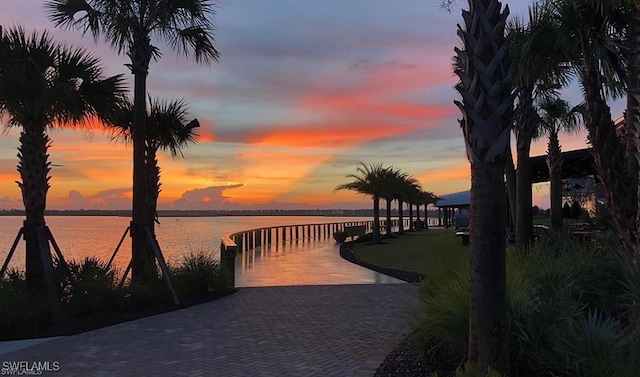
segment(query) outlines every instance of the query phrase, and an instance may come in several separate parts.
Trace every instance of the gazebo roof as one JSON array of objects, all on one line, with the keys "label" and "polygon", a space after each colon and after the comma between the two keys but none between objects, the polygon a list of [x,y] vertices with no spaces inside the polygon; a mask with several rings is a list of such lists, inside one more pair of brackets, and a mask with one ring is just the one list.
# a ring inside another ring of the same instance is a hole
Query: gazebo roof
[{"label": "gazebo roof", "polygon": [[464,191],[445,195],[441,195],[439,199],[436,204],[436,207],[442,208],[446,207],[455,208],[464,208],[470,206],[470,191]]}]

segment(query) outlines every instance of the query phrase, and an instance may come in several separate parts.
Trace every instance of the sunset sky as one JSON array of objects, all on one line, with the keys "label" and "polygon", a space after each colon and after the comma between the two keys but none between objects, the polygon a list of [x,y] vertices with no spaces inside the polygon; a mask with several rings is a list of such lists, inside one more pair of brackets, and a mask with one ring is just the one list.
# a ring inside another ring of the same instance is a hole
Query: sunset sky
[{"label": "sunset sky", "polygon": [[[151,65],[148,81],[149,95],[165,99],[184,99],[189,105],[191,117],[198,118],[201,124],[199,143],[184,150],[185,159],[160,158],[163,185],[159,200],[161,209],[324,208],[369,208],[369,199],[349,192],[332,192],[335,186],[346,181],[345,175],[354,172],[359,162],[391,165],[415,176],[427,191],[443,194],[470,189],[469,168],[457,119],[461,115],[452,100],[457,97],[451,63],[454,47],[459,45],[455,25],[461,21],[459,5],[451,14],[440,9],[438,0],[219,0],[216,4],[216,46],[222,54],[221,62],[206,68],[176,56],[175,52],[161,46],[163,57]],[[89,208],[128,209],[131,205],[131,146],[112,142],[102,130],[74,130],[52,130],[50,159],[53,164],[48,209]],[[27,31],[49,29],[58,41],[86,48],[101,59],[108,74],[125,74],[132,88],[132,77],[124,65],[129,59],[112,51],[105,42],[79,33],[54,29],[44,13],[43,1],[0,1],[0,23],[6,28],[20,23]],[[19,129],[13,129],[0,135],[0,208],[22,208],[16,168]],[[585,147],[585,134],[562,136],[561,143],[565,151]],[[513,14],[524,16],[529,1],[519,0],[509,2]],[[546,207],[545,188],[533,190],[536,202]],[[547,145],[543,139],[533,146],[532,155],[544,154]],[[566,99],[577,105],[580,90],[566,90]],[[613,117],[621,116],[621,107],[613,107]]]}]

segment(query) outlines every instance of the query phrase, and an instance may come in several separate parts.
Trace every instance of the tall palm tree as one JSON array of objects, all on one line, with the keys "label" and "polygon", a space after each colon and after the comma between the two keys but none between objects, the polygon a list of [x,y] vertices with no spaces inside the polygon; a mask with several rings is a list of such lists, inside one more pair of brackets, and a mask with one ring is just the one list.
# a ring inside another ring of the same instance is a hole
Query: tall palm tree
[{"label": "tall palm tree", "polygon": [[540,113],[540,135],[548,135],[547,164],[549,171],[550,183],[551,225],[554,230],[560,230],[562,227],[562,184],[561,180],[562,160],[562,153],[559,141],[559,132],[576,132],[580,126],[577,109],[573,109],[569,106],[568,102],[559,98],[545,98],[539,105]]},{"label": "tall palm tree", "polygon": [[462,101],[455,101],[463,115],[461,123],[468,158],[471,165],[470,232],[471,294],[468,352],[468,364],[483,369],[488,366],[502,372],[508,372],[506,310],[505,244],[506,218],[506,195],[504,187],[504,177],[506,154],[510,136],[513,98],[514,61],[509,49],[510,42],[505,27],[509,11],[497,0],[469,0],[469,11],[463,10],[464,25],[459,27],[458,35],[462,38],[463,47],[455,49],[458,66],[455,71],[461,81],[455,87],[462,97]]},{"label": "tall palm tree", "polygon": [[[195,144],[197,136],[196,130],[199,126],[198,119],[187,120],[188,109],[186,104],[183,100],[167,102],[167,101],[150,99],[151,106],[147,116],[147,122],[146,149],[145,154],[146,158],[145,165],[147,181],[146,187],[148,191],[147,196],[147,206],[146,211],[151,232],[155,236],[154,225],[158,220],[157,213],[157,201],[161,190],[160,175],[160,169],[158,165],[157,154],[159,150],[168,151],[173,158],[183,156],[182,149],[190,144]],[[110,125],[116,139],[124,140],[128,142],[132,140],[133,118],[133,105],[129,102],[120,111],[118,116],[112,120]]]},{"label": "tall palm tree", "polygon": [[357,173],[347,175],[347,178],[353,178],[354,180],[350,182],[336,186],[335,190],[350,190],[358,193],[367,195],[372,197],[373,201],[373,210],[374,214],[373,229],[373,243],[380,243],[380,214],[379,205],[380,199],[383,195],[385,190],[385,175],[389,167],[385,167],[381,164],[377,164],[367,165],[361,162],[361,166],[357,167]]},{"label": "tall palm tree", "polygon": [[85,32],[90,32],[96,39],[100,34],[120,53],[125,53],[130,59],[128,66],[134,76],[133,190],[133,212],[131,233],[132,241],[132,277],[137,278],[152,273],[154,267],[147,255],[147,246],[144,228],[150,226],[146,212],[145,142],[143,137],[138,137],[134,135],[146,135],[146,82],[150,61],[160,57],[160,51],[152,42],[152,37],[164,40],[174,49],[188,56],[193,56],[197,62],[208,64],[217,61],[220,55],[213,44],[213,22],[214,10],[211,2],[204,0],[187,0],[175,1],[153,0],[132,0],[128,1],[112,0],[51,0],[46,3],[48,15],[55,25],[79,29]]},{"label": "tall palm tree", "polygon": [[547,3],[534,4],[529,7],[528,22],[518,19],[513,22],[510,28],[512,32],[512,46],[516,60],[516,71],[514,84],[517,90],[517,103],[514,114],[514,130],[516,137],[517,167],[516,174],[516,188],[515,239],[518,250],[526,251],[533,240],[532,199],[532,169],[530,159],[530,147],[539,121],[534,104],[537,98],[545,96],[556,88],[567,83],[569,70],[567,64],[560,59],[553,43],[548,43],[556,37],[551,16],[551,6]]},{"label": "tall palm tree", "polygon": [[588,131],[588,139],[592,147],[598,175],[605,187],[607,194],[608,209],[612,216],[614,231],[629,253],[634,253],[637,243],[638,182],[637,171],[630,168],[628,155],[623,138],[617,135],[607,99],[620,97],[626,89],[626,78],[623,34],[621,30],[625,25],[625,9],[617,6],[616,2],[601,0],[554,0],[554,16],[558,29],[556,41],[565,59],[571,63],[574,68],[583,90],[585,100],[584,123]]},{"label": "tall palm tree", "polygon": [[54,127],[79,126],[91,118],[109,118],[123,97],[125,89],[122,75],[105,77],[98,59],[81,49],[69,48],[54,42],[46,32],[27,35],[20,26],[2,32],[0,58],[0,119],[6,119],[5,127],[21,127],[18,151],[18,170],[20,177],[18,184],[21,190],[26,216],[23,229],[26,246],[26,279],[36,285],[42,282],[44,266],[40,254],[36,228],[45,226],[46,197],[49,187],[51,163],[48,152],[51,142],[46,129]]}]

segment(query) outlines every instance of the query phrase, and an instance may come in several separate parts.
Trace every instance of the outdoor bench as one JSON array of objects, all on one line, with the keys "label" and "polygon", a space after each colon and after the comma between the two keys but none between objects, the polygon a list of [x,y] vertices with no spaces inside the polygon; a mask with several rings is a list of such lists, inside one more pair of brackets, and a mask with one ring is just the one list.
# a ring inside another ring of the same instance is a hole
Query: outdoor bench
[{"label": "outdoor bench", "polygon": [[345,226],[343,231],[334,233],[334,239],[338,242],[344,242],[347,237],[360,236],[366,234],[366,225],[357,225],[355,226]]}]

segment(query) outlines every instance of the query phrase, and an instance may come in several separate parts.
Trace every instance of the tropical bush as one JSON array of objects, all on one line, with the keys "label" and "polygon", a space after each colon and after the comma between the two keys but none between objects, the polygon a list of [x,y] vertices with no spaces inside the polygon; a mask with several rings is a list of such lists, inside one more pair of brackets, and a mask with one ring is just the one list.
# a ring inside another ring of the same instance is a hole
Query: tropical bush
[{"label": "tropical bush", "polygon": [[[635,376],[640,375],[640,359],[638,355],[640,334],[638,322],[640,315],[640,269],[637,262],[620,250],[615,239],[606,234],[594,242],[582,242],[565,234],[552,234],[542,240],[526,255],[509,254],[507,261],[507,291],[509,299],[508,325],[509,329],[509,349],[511,361],[511,376]],[[468,333],[469,293],[469,277],[468,268],[439,276],[434,276],[425,281],[420,288],[422,305],[417,332],[421,347],[427,355],[444,350],[459,357],[460,363],[464,363]]]},{"label": "tropical bush", "polygon": [[178,294],[182,296],[187,296],[200,295],[215,292],[223,292],[228,290],[223,273],[220,267],[219,261],[214,258],[213,253],[199,252],[190,254],[184,257],[180,265],[176,267],[172,268],[173,283]]},{"label": "tropical bush", "polygon": [[10,269],[0,282],[0,340],[29,338],[37,335],[47,324],[51,322],[50,305],[49,298],[40,291],[36,291],[27,289],[24,272],[13,269]]}]

